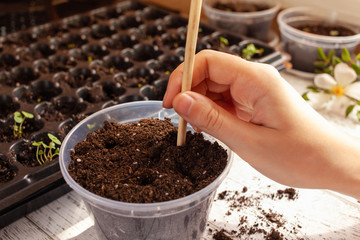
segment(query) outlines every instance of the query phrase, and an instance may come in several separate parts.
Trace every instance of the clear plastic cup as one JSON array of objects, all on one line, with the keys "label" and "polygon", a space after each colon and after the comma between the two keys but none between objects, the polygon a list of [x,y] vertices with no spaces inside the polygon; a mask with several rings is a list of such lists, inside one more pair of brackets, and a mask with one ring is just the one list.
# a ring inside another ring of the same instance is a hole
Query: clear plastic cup
[{"label": "clear plastic cup", "polygon": [[[334,49],[337,56],[341,56],[342,48],[347,48],[352,53],[360,42],[360,26],[346,21],[346,17],[339,14],[336,10],[332,11],[324,9],[305,7],[294,7],[283,10],[279,13],[277,20],[281,34],[281,38],[283,45],[283,50],[291,55],[291,61],[294,69],[306,72],[314,73],[314,62],[318,60],[318,48],[322,48],[326,54],[332,49]],[[334,24],[346,27],[354,31],[356,34],[349,36],[340,37],[336,36],[326,36],[305,32],[295,28],[303,24],[315,24]],[[359,20],[353,22],[359,24],[360,18]]]},{"label": "clear plastic cup", "polygon": [[[75,126],[66,136],[61,146],[59,157],[60,168],[63,176],[68,185],[77,193],[81,196],[86,205],[90,215],[92,216],[99,239],[129,239],[133,240],[148,239],[160,240],[171,239],[199,239],[206,228],[207,219],[216,190],[228,173],[232,164],[233,154],[229,148],[220,142],[219,143],[227,150],[228,156],[228,163],[223,172],[209,185],[197,192],[182,198],[170,201],[155,203],[129,203],[117,201],[101,197],[87,190],[82,187],[72,179],[68,172],[68,166],[71,161],[70,152],[78,142],[84,140],[90,131],[88,126],[96,126],[92,130],[102,127],[104,120],[115,121],[121,123],[136,122],[144,118],[157,118],[159,119],[170,118],[175,126],[178,121],[178,115],[172,110],[162,109],[162,101],[141,101],[116,105],[102,110],[95,113],[86,118]],[[213,137],[204,134],[205,138],[211,141],[216,141]]]},{"label": "clear plastic cup", "polygon": [[[280,7],[280,5],[277,1],[273,0],[203,0],[203,8],[204,12],[207,17],[210,24],[218,28],[223,29],[242,35],[258,39],[262,41],[267,42],[268,40],[269,32],[272,21]],[[262,11],[252,12],[233,12],[221,10],[217,9],[213,7],[215,3],[221,3],[225,4],[230,3],[235,4],[248,3],[265,4],[270,8]]]}]

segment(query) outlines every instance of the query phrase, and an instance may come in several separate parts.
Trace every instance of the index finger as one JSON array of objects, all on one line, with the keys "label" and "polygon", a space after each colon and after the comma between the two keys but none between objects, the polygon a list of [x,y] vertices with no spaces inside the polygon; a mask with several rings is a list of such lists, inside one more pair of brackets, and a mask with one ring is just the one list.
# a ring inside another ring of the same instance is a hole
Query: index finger
[{"label": "index finger", "polygon": [[[195,56],[193,77],[192,82],[192,89],[202,84],[205,84],[201,87],[210,91],[221,92],[228,90],[233,83],[240,79],[253,79],[256,66],[252,63],[234,55],[212,50],[203,50]],[[181,92],[181,88],[184,64],[182,63],[174,70],[170,76],[166,92],[163,101],[163,106],[167,108],[171,108],[174,97]]]}]

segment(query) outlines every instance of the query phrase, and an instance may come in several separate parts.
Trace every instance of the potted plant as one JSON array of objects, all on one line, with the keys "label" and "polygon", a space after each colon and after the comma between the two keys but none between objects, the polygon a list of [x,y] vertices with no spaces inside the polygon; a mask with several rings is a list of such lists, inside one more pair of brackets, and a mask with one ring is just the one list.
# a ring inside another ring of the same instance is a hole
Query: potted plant
[{"label": "potted plant", "polygon": [[234,33],[258,39],[265,42],[268,41],[270,27],[273,19],[280,7],[280,4],[274,0],[269,1],[263,0],[254,0],[250,1],[246,0],[204,0],[203,7],[205,13],[211,25],[223,29],[228,30]]},{"label": "potted plant", "polygon": [[337,57],[341,56],[342,48],[347,48],[350,53],[353,54],[356,47],[360,42],[360,27],[353,24],[348,21],[338,13],[322,9],[306,7],[296,7],[286,9],[280,12],[277,18],[281,35],[283,46],[283,50],[291,55],[291,62],[295,70],[306,72],[314,73],[315,68],[314,63],[318,57],[318,48],[322,48],[326,55],[331,51],[329,50],[334,50]]},{"label": "potted plant", "polygon": [[[74,127],[68,134],[64,140],[60,150],[59,163],[64,178],[70,187],[80,194],[87,206],[90,213],[94,220],[99,238],[106,239],[199,239],[206,228],[207,218],[216,189],[224,179],[228,172],[232,161],[232,153],[227,147],[219,145],[216,140],[207,135],[203,136],[212,143],[206,147],[193,141],[180,147],[176,147],[176,128],[169,123],[176,124],[178,119],[177,114],[172,110],[163,110],[161,101],[140,101],[113,106],[102,110],[86,118]],[[196,190],[188,195],[182,195],[183,190],[190,188],[192,180],[204,178],[207,182],[204,186],[202,182],[192,184]],[[177,178],[179,170],[182,173],[189,170],[195,170],[196,174],[190,174],[185,179]],[[210,182],[207,178],[208,171],[221,170]],[[197,153],[189,158],[185,157],[185,152],[193,152],[189,149],[196,149]],[[93,156],[97,148],[102,154],[103,160]],[[148,140],[136,140],[137,135],[144,136],[149,133]],[[157,148],[165,144],[168,153],[161,151]],[[154,154],[151,160],[143,157],[150,152]],[[169,198],[173,193],[180,193],[177,199]],[[166,143],[168,136],[173,136],[173,143]],[[187,139],[193,139],[198,138],[188,132]],[[204,157],[205,152],[210,152],[214,157]],[[216,147],[222,153],[213,155]],[[176,161],[176,156],[180,153],[182,160]],[[163,172],[158,166],[166,167],[167,171]],[[213,163],[206,164],[203,160],[209,161],[213,158]],[[125,168],[127,159],[132,163]],[[97,166],[91,171],[90,163]],[[212,166],[207,170],[203,170],[203,166]],[[102,172],[104,166],[108,169],[106,173]],[[120,158],[114,155],[121,151]],[[91,146],[97,146],[93,151]],[[153,188],[153,183],[159,187]],[[121,163],[114,163],[120,159]],[[161,178],[165,180],[163,186]],[[111,172],[116,173],[110,177]]]}]

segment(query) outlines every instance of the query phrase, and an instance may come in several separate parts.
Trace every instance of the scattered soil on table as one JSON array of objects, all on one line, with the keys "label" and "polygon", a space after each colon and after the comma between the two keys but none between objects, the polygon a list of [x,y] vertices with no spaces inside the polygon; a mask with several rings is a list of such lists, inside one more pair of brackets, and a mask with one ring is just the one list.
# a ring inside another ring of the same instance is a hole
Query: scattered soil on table
[{"label": "scattered soil on table", "polygon": [[143,119],[136,123],[120,124],[113,122],[105,121],[104,126],[93,133],[89,133],[84,141],[77,143],[71,155],[72,161],[69,166],[69,172],[73,179],[86,189],[100,196],[120,201],[138,203],[147,203],[167,201],[183,197],[202,189],[212,182],[223,170],[227,163],[227,152],[216,142],[212,143],[204,139],[202,134],[188,132],[185,146],[176,147],[177,128],[172,125],[169,119],[162,120],[154,119]]},{"label": "scattered soil on table", "polygon": [[254,12],[266,10],[270,8],[268,5],[264,4],[246,3],[247,4],[235,3],[222,3],[216,2],[213,7],[214,8],[225,11],[230,12]]},{"label": "scattered soil on table", "polygon": [[351,36],[356,34],[354,31],[346,27],[338,25],[323,25],[317,24],[313,25],[308,24],[304,25],[296,26],[296,28],[302,31],[319,35],[330,36],[334,37]]},{"label": "scattered soil on table", "polygon": [[[259,212],[258,219],[255,223],[250,223],[247,216],[242,216],[239,220],[238,229],[230,232],[225,229],[224,228],[212,235],[214,240],[230,239],[247,239],[254,235],[262,235],[265,240],[281,240],[294,239],[293,237],[289,238],[285,237],[284,234],[294,236],[298,231],[296,227],[292,227],[289,229],[286,225],[286,221],[282,214],[275,212],[271,209],[263,209],[260,202],[267,198],[278,202],[281,199],[285,199],[292,202],[298,198],[298,194],[296,190],[292,188],[278,189],[275,193],[265,194],[247,195],[245,194],[248,190],[246,186],[240,191],[230,191],[226,190],[219,193],[216,200],[221,201],[226,201],[228,204],[228,209],[225,215],[230,215],[235,211],[240,212],[247,208],[255,208]],[[303,238],[294,238],[299,240],[303,240]],[[302,228],[299,224],[297,227]]]}]

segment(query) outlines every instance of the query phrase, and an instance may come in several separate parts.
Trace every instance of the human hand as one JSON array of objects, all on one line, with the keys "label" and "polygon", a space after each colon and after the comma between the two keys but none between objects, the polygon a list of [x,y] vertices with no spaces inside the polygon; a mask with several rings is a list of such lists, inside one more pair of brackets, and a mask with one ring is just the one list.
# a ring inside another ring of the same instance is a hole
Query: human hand
[{"label": "human hand", "polygon": [[[192,91],[180,93],[183,69],[183,64],[173,71],[170,77],[166,93],[163,100],[163,105],[166,109],[171,107],[197,130],[206,132],[228,145],[231,149],[260,172],[278,182],[296,187],[319,188],[328,188],[348,194],[354,195],[354,188],[356,188],[355,194],[360,194],[359,188],[352,185],[360,182],[359,178],[346,176],[349,170],[360,175],[360,163],[355,164],[354,158],[360,159],[360,151],[354,151],[356,141],[335,128],[312,109],[301,97],[280,75],[274,68],[268,65],[246,61],[238,57],[223,53],[210,50],[205,50],[196,55],[192,83]],[[338,151],[345,151],[350,153],[347,159],[340,155]],[[349,184],[349,189],[343,186],[345,182]],[[339,164],[340,157],[344,160]]]}]

